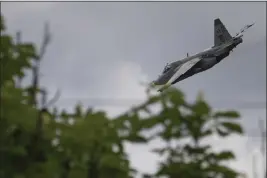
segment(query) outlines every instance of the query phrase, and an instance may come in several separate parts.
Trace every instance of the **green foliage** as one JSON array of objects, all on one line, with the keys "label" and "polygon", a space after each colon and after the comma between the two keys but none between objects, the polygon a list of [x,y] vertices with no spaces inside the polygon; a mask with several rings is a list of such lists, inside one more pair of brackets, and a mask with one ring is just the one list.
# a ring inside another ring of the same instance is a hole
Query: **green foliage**
[{"label": "green foliage", "polygon": [[[91,108],[84,109],[82,104],[77,104],[74,113],[64,110],[60,112],[56,109],[48,108],[46,101],[46,92],[38,85],[38,61],[42,60],[43,54],[37,54],[34,45],[18,42],[14,42],[13,37],[6,33],[3,17],[1,16],[1,107],[0,134],[0,152],[1,156],[0,169],[0,177],[19,178],[77,178],[108,178],[112,177],[119,178],[134,177],[136,170],[132,169],[124,147],[125,142],[145,144],[154,139],[158,138],[167,143],[167,147],[156,148],[152,151],[168,158],[161,163],[158,171],[153,175],[145,174],[146,178],[164,175],[170,178],[184,177],[189,178],[199,178],[220,177],[235,178],[239,174],[223,164],[236,158],[232,152],[227,150],[217,153],[213,152],[211,146],[201,144],[202,140],[216,134],[224,138],[234,133],[239,134],[244,133],[238,122],[239,114],[234,111],[216,112],[204,101],[203,96],[199,96],[195,102],[191,103],[187,102],[183,93],[176,89],[171,89],[159,95],[152,95],[148,93],[148,100],[116,118],[111,119],[106,116],[105,112],[95,111]],[[25,77],[25,68],[33,72],[32,83],[24,88],[19,85],[18,80]],[[158,103],[161,107],[157,113],[151,111],[151,107]],[[145,133],[159,127],[164,128],[149,136]],[[38,96],[42,96],[44,101],[42,105],[38,105],[35,101]],[[145,112],[148,116],[142,118],[140,112]],[[45,46],[49,40],[44,40]],[[170,142],[177,144],[171,146]]]},{"label": "green foliage", "polygon": [[[157,136],[152,138],[159,138],[167,142],[167,146],[153,149],[153,151],[161,156],[165,155],[168,158],[160,164],[160,168],[154,176],[180,177],[195,178],[204,177],[202,178],[213,177],[221,177],[235,178],[240,174],[229,168],[224,166],[225,161],[235,160],[234,154],[230,151],[225,150],[219,153],[214,153],[209,145],[203,145],[201,141],[217,133],[220,136],[228,136],[234,133],[241,134],[243,133],[242,127],[236,122],[232,122],[232,119],[238,120],[239,114],[234,111],[212,111],[211,107],[204,101],[203,96],[198,98],[194,103],[187,103],[180,91],[173,89],[163,94],[162,97],[157,99],[161,102],[163,106],[158,115],[148,117],[141,121],[144,129],[152,129],[159,126],[164,128],[156,134]],[[138,111],[143,111],[140,107]],[[144,175],[144,177],[150,176],[152,175]],[[172,143],[176,143],[175,147]],[[186,142],[183,144],[180,142]]]}]

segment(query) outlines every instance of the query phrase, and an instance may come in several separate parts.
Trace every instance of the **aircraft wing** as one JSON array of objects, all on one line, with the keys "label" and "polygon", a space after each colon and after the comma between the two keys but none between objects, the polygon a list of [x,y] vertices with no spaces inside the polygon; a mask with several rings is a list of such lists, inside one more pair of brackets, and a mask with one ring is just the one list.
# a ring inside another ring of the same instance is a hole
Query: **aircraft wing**
[{"label": "aircraft wing", "polygon": [[195,58],[183,64],[177,69],[176,73],[173,78],[172,81],[173,81],[178,78],[185,73],[190,69],[197,63],[202,59],[198,57],[196,58]]},{"label": "aircraft wing", "polygon": [[177,66],[176,72],[173,77],[169,80],[170,81],[158,90],[159,91],[161,92],[171,86],[171,83],[174,81],[189,70],[190,69],[198,62],[202,59],[198,57],[196,58],[194,58],[189,61],[186,62],[178,67]]}]

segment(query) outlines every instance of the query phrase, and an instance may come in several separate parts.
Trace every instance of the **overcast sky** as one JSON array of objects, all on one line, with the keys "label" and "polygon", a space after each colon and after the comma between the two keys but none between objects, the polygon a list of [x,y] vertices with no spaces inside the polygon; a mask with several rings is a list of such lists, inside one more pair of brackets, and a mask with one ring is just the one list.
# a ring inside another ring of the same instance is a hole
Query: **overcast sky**
[{"label": "overcast sky", "polygon": [[[42,65],[42,83],[53,93],[58,87],[63,92],[59,102],[59,106],[70,108],[81,98],[86,107],[98,103],[88,100],[93,98],[130,99],[142,101],[145,97],[145,89],[139,84],[142,80],[148,82],[157,78],[166,63],[175,61],[185,57],[187,52],[191,54],[196,53],[213,45],[214,33],[214,19],[219,17],[232,35],[239,31],[246,24],[256,22],[255,26],[244,35],[244,42],[236,48],[232,54],[213,68],[176,84],[186,95],[189,100],[194,99],[198,91],[203,91],[209,102],[216,108],[225,108],[238,107],[242,115],[243,126],[248,130],[249,137],[233,137],[224,141],[220,141],[215,138],[208,141],[216,145],[216,150],[227,147],[235,149],[238,155],[238,160],[232,163],[234,167],[251,175],[251,154],[258,150],[259,146],[258,127],[257,118],[266,118],[266,77],[266,4],[262,2],[156,2],[107,2],[47,3],[3,2],[1,10],[6,19],[8,29],[13,35],[18,30],[22,31],[24,41],[29,41],[40,44],[42,37],[44,21],[49,21],[53,37]],[[160,143],[155,142],[147,146],[127,146],[133,165],[143,171],[153,171],[157,168],[154,160],[158,158],[149,152],[150,148]],[[113,116],[129,108],[120,106],[114,107],[101,105],[96,107],[107,110],[109,115]],[[257,103],[247,107],[248,102]]]}]

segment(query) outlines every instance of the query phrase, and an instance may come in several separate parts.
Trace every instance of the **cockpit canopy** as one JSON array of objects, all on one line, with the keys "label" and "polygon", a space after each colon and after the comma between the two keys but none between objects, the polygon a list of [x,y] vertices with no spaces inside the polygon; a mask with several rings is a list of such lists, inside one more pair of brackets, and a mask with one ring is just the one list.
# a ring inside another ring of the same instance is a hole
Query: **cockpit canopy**
[{"label": "cockpit canopy", "polygon": [[168,64],[167,64],[164,69],[163,72],[164,73],[165,73],[170,70],[171,66]]}]

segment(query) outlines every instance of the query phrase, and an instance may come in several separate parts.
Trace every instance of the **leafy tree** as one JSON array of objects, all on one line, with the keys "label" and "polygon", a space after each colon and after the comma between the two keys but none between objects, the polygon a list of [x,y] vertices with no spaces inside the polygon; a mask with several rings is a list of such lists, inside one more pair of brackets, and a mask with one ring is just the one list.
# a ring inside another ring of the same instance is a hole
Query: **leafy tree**
[{"label": "leafy tree", "polygon": [[[16,43],[11,36],[6,33],[3,16],[1,16],[1,118],[0,123],[1,131],[0,148],[1,157],[0,170],[0,177],[23,177],[27,178],[36,177],[86,177],[90,178],[123,177],[123,178],[130,177],[133,171],[129,166],[129,162],[122,143],[123,139],[120,138],[115,121],[111,120],[102,112],[96,112],[89,109],[85,112],[82,112],[82,107],[78,105],[75,113],[69,113],[65,111],[58,112],[56,108],[52,111],[48,107],[53,101],[47,101],[47,95],[45,89],[41,88],[39,82],[39,68],[47,47],[50,40],[50,36],[47,24],[45,27],[45,33],[43,43],[38,54],[35,45],[28,43],[22,43],[20,39],[20,33],[17,34],[17,39]],[[32,83],[28,86],[22,87],[20,84],[25,75],[25,68],[32,72]],[[69,124],[70,119],[74,120],[74,124]],[[64,121],[58,123],[58,118]],[[36,98],[41,97],[41,101]]]},{"label": "leafy tree", "polygon": [[[166,176],[172,178],[194,178],[223,177],[232,178],[237,177],[239,173],[222,164],[226,161],[234,159],[234,155],[229,149],[216,154],[209,145],[203,145],[202,140],[216,134],[223,138],[235,133],[242,135],[243,131],[238,122],[239,114],[234,111],[216,112],[200,97],[193,103],[188,103],[180,90],[173,89],[158,95],[152,95],[148,89],[148,100],[116,118],[108,118],[104,112],[89,108],[85,110],[80,103],[76,105],[75,112],[59,111],[54,106],[52,110],[52,104],[59,98],[59,93],[51,100],[47,101],[47,93],[44,87],[40,87],[39,78],[39,69],[47,47],[51,39],[51,35],[46,24],[43,42],[39,51],[34,44],[21,42],[21,36],[19,32],[15,41],[7,32],[2,15],[1,18],[1,100],[0,133],[0,177],[19,178],[76,178],[107,178],[112,177],[121,178],[134,177],[136,172],[130,165],[124,146],[125,142],[145,144],[156,138],[160,138],[168,146],[161,148],[155,148],[153,151],[160,155],[166,155],[166,160],[160,164],[160,168],[155,175],[147,175],[143,177],[155,177]],[[26,77],[31,77],[32,81],[29,86],[22,86],[21,82]],[[160,111],[156,113],[151,111],[151,107],[156,104],[161,105]],[[149,132],[158,127],[163,128],[148,136]],[[32,71],[32,76],[26,76],[25,70]],[[142,116],[146,112],[146,117]]]},{"label": "leafy tree", "polygon": [[[167,158],[164,162],[160,164],[160,168],[154,176],[158,177],[163,175],[172,178],[180,177],[193,178],[210,178],[222,177],[233,178],[237,177],[241,174],[224,165],[224,162],[235,159],[234,154],[229,150],[218,153],[213,152],[210,145],[201,144],[201,141],[215,134],[221,137],[227,137],[234,133],[239,134],[243,134],[243,130],[238,122],[239,114],[234,111],[213,111],[211,107],[205,102],[202,95],[199,95],[197,99],[194,103],[187,103],[182,92],[173,89],[159,97],[150,96],[150,100],[154,100],[153,103],[158,103],[158,99],[161,103],[161,110],[157,115],[151,116],[142,120],[143,129],[164,128],[158,132],[151,139],[159,138],[166,143],[167,146],[160,148],[156,148],[152,151],[162,156],[166,156]],[[144,108],[140,108],[139,111],[147,111],[147,104]],[[143,175],[146,177],[153,175]]]},{"label": "leafy tree", "polygon": [[[0,140],[1,144],[0,149],[2,161],[1,162],[0,173],[1,177],[12,177],[11,175],[15,172],[19,174],[24,169],[32,162],[42,159],[37,155],[37,152],[31,152],[33,142],[35,133],[35,122],[34,118],[38,115],[38,110],[28,104],[30,97],[25,95],[25,90],[16,86],[16,79],[24,77],[24,73],[23,69],[31,67],[30,58],[34,57],[35,53],[35,49],[33,45],[25,43],[23,44],[15,44],[11,36],[5,33],[4,19],[1,15],[1,90],[1,115],[0,126],[1,138]],[[28,159],[28,155],[31,155],[31,159]],[[17,164],[23,162],[23,165]],[[20,118],[22,115],[25,119]]]}]

